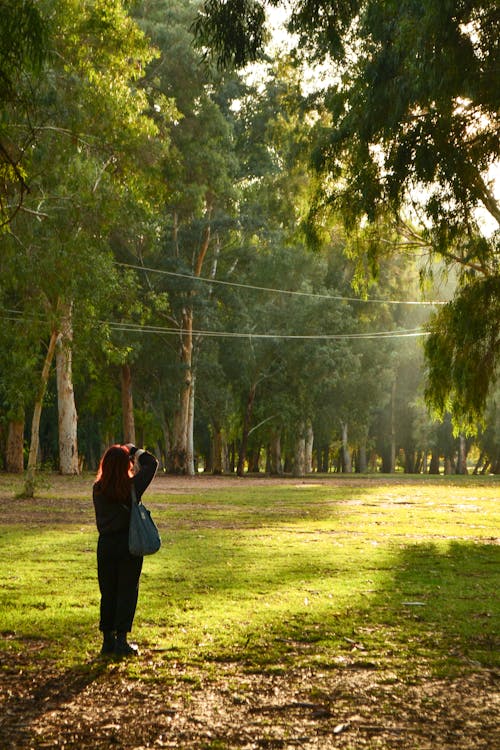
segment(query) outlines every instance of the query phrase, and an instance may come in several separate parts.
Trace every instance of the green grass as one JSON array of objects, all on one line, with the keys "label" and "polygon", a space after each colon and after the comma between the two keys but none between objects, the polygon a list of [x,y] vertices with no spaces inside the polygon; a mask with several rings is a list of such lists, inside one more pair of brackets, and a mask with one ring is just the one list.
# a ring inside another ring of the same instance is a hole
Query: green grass
[{"label": "green grass", "polygon": [[[318,669],[376,668],[411,679],[419,675],[445,675],[498,665],[498,604],[500,548],[494,541],[499,529],[498,501],[500,482],[481,478],[416,478],[409,482],[381,478],[358,486],[344,481],[334,486],[315,486],[313,476],[307,484],[253,486],[249,479],[237,487],[186,495],[165,495],[153,484],[147,501],[164,537],[161,552],[145,560],[133,637],[143,647],[145,658],[127,667],[129,673],[147,679],[167,678],[174,662],[185,670],[185,679],[196,681],[201,671],[209,677],[221,662],[236,664],[241,671],[280,671],[303,667]],[[24,523],[0,521],[0,565],[3,573],[0,594],[1,648],[52,660],[67,668],[91,659],[101,646],[97,628],[99,599],[95,565],[96,534],[87,478],[55,478],[40,488],[40,497],[32,501],[8,500],[11,508],[16,504]],[[0,494],[4,499],[16,491],[16,479],[0,476]]]}]

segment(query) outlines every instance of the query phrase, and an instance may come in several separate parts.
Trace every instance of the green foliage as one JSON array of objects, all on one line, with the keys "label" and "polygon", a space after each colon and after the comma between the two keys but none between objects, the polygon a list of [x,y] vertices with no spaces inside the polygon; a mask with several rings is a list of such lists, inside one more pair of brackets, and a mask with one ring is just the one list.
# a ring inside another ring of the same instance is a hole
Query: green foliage
[{"label": "green foliage", "polygon": [[[328,87],[311,98],[317,119],[313,160],[320,177],[317,193],[310,205],[308,235],[315,241],[324,236],[323,211],[334,211],[348,230],[358,236],[360,225],[378,226],[394,222],[407,238],[409,248],[435,251],[451,266],[457,267],[465,285],[471,275],[498,278],[498,250],[496,236],[484,231],[478,219],[479,208],[498,226],[500,211],[488,170],[500,159],[498,132],[499,90],[497,85],[500,17],[492,0],[473,0],[463,3],[403,0],[353,2],[316,0],[301,0],[290,9],[289,29],[298,34],[297,51],[306,60],[328,65],[331,72]],[[197,24],[201,38],[207,40],[221,63],[254,61],[262,43],[265,5],[286,5],[280,1],[235,5],[238,20],[223,18],[225,2],[206,2]],[[492,387],[495,364],[478,370],[475,377],[464,377],[464,368],[448,366],[451,357],[445,354],[453,337],[460,338],[461,328],[452,333],[436,326],[432,343],[433,359],[429,368],[436,374],[438,351],[444,356],[439,372],[441,384],[432,376],[429,389],[436,387],[435,401],[442,412],[445,393],[452,398],[454,418],[468,420],[485,404],[485,391]],[[370,238],[356,248],[375,268],[386,245]],[[238,56],[237,41],[231,38],[231,28],[243,29],[250,18],[259,18],[259,31],[252,30]],[[496,347],[490,347],[487,334],[482,349],[497,357]],[[491,318],[488,308],[482,308],[475,317]],[[481,326],[475,327],[475,335],[482,336]],[[442,331],[443,342],[436,343]]]},{"label": "green foliage", "polygon": [[[0,105],[3,112],[6,106],[28,106],[29,92],[23,87],[26,77],[39,72],[45,57],[47,49],[46,28],[38,6],[33,0],[19,0],[13,3],[8,0],[0,0],[0,17],[2,21],[0,27]],[[26,169],[24,163],[27,142],[17,133],[9,132],[5,125],[5,115],[0,120],[0,230],[6,227],[21,203],[28,186]]]},{"label": "green foliage", "polygon": [[490,386],[497,378],[500,347],[500,281],[497,276],[469,283],[456,296],[454,300],[437,311],[430,323],[430,335],[425,344],[429,375],[426,397],[441,419],[447,410],[452,412],[458,432],[460,427],[467,432],[475,432],[478,421],[484,413]]},{"label": "green foliage", "polygon": [[[238,66],[256,58],[266,38],[264,27],[265,14],[263,4],[254,0],[233,0],[233,2],[222,2],[218,0],[206,0],[203,7],[203,11],[193,25],[194,30],[201,42],[209,48],[215,48],[219,50],[218,62],[221,67],[225,67],[231,63]],[[210,21],[207,24],[207,15]]]},{"label": "green foliage", "polygon": [[0,1],[0,15],[2,19],[0,30],[0,101],[3,103],[15,97],[17,83],[22,73],[28,70],[37,70],[41,67],[46,51],[46,29],[37,3],[32,0],[19,0],[15,3],[5,0]]}]

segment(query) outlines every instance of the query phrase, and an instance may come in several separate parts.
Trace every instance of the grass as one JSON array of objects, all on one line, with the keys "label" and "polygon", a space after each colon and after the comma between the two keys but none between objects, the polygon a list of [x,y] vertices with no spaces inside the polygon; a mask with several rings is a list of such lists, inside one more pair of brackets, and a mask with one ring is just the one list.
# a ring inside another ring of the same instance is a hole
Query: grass
[{"label": "grass", "polygon": [[[147,658],[127,665],[128,674],[146,679],[167,679],[174,663],[184,670],[186,682],[212,675],[220,662],[235,664],[240,671],[280,672],[297,668],[328,669],[377,668],[410,681],[421,674],[442,676],[498,665],[498,604],[500,548],[494,541],[500,527],[498,514],[499,480],[472,477],[395,479],[378,477],[374,482],[341,481],[327,487],[314,481],[254,486],[249,479],[234,487],[187,494],[165,494],[160,477],[149,491],[147,502],[162,532],[163,550],[145,561],[134,633]],[[33,661],[45,658],[69,668],[93,658],[101,645],[97,629],[99,598],[95,566],[96,534],[89,492],[92,479],[49,477],[34,501],[8,500],[14,516],[0,522],[0,565],[3,572],[0,594],[1,649],[33,654]],[[4,503],[16,493],[17,478],[0,476],[0,494]]]}]

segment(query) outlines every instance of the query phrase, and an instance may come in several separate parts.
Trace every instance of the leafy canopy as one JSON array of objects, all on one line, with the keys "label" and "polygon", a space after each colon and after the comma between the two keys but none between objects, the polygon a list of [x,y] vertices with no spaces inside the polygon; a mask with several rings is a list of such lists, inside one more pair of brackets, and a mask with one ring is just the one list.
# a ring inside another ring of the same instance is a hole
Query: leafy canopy
[{"label": "leafy canopy", "polygon": [[[493,179],[500,158],[500,90],[498,86],[500,19],[498,4],[490,0],[299,0],[291,7],[282,0],[241,0],[237,4],[207,0],[196,24],[200,41],[211,47],[220,64],[243,64],[259,58],[265,39],[265,7],[289,7],[288,29],[297,35],[296,54],[309,62],[322,63],[329,72],[327,85],[316,93],[313,104],[318,116],[312,156],[320,177],[318,193],[311,205],[310,222],[313,232],[325,208],[339,214],[348,229],[356,233],[364,221],[375,226],[392,221],[409,236],[414,246],[436,253],[458,271],[459,287],[451,307],[442,309],[435,317],[427,356],[431,403],[451,406],[456,419],[470,422],[479,416],[498,369],[498,336],[486,334],[487,324],[481,328],[449,330],[446,326],[458,324],[455,308],[467,308],[467,286],[472,283],[478,304],[475,314],[499,330],[498,306],[489,304],[491,294],[483,294],[482,279],[493,279],[495,297],[499,272],[499,239],[500,208]],[[468,360],[468,377],[457,364],[466,335],[467,347],[482,346],[490,367],[479,367],[484,358]],[[228,12],[227,5],[232,5],[237,21]],[[431,394],[439,381],[435,399]],[[487,223],[478,220],[481,212]]]}]

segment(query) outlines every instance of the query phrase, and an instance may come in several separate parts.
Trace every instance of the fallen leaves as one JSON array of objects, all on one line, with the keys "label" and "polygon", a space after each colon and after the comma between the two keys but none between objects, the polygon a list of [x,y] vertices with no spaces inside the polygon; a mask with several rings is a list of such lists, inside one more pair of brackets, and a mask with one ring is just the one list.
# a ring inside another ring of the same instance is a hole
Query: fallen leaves
[{"label": "fallen leaves", "polygon": [[[305,748],[312,750],[342,750],[418,748],[422,750],[486,750],[496,745],[500,698],[494,689],[495,674],[487,670],[450,680],[421,679],[417,684],[404,684],[392,673],[388,676],[381,670],[316,670],[311,667],[294,669],[280,674],[244,673],[238,664],[218,665],[216,677],[210,680],[197,675],[195,665],[172,666],[168,679],[149,681],[128,677],[126,666],[88,664],[65,672],[53,669],[49,663],[39,663],[29,676],[19,675],[19,664],[14,664],[19,655],[6,653],[0,674],[0,747],[4,750],[41,750],[45,748],[80,748],[84,750],[148,750],[156,748],[180,748],[190,750],[213,747],[255,750],[262,748]],[[191,681],[184,679],[189,672]]]}]

